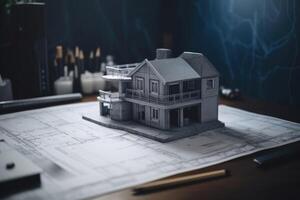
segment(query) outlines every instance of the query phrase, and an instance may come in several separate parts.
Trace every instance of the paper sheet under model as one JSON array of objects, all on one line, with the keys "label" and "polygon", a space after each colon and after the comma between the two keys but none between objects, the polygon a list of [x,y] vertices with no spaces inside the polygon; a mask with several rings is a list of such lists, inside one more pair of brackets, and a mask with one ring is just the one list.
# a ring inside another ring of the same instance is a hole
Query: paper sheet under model
[{"label": "paper sheet under model", "polygon": [[104,194],[186,171],[202,168],[256,152],[261,150],[283,145],[289,143],[300,140],[300,124],[255,114],[225,106],[219,106],[219,120],[225,123],[226,127],[202,133],[195,136],[164,144],[121,131],[107,128],[91,123],[82,119],[82,115],[88,113],[99,113],[97,101],[92,103],[82,103],[9,114],[0,116],[0,138],[4,139],[17,150],[43,169],[42,180],[42,187],[34,190],[13,195],[8,199],[80,199]]}]

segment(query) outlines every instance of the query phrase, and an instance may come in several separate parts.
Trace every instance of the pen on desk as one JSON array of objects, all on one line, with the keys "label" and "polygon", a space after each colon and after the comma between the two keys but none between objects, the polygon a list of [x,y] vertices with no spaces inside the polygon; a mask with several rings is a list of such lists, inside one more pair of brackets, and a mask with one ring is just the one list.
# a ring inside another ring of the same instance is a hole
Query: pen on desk
[{"label": "pen on desk", "polygon": [[140,193],[149,192],[157,190],[160,190],[172,187],[177,186],[188,183],[190,183],[198,181],[203,181],[215,178],[223,177],[227,175],[228,174],[226,170],[222,169],[223,170],[218,170],[214,171],[191,175],[181,177],[173,178],[169,178],[152,182],[139,186],[133,189],[135,193]]},{"label": "pen on desk", "polygon": [[270,152],[264,153],[264,154],[257,157],[253,160],[259,167],[265,167],[270,166],[273,164],[281,163],[293,158],[299,155],[299,149],[293,148],[285,148],[283,149],[279,149],[273,150]]}]

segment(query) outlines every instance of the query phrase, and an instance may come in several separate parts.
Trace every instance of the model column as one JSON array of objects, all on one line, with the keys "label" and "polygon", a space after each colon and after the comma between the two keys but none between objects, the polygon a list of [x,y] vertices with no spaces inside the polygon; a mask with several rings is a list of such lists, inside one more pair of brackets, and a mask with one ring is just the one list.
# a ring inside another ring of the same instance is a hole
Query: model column
[{"label": "model column", "polygon": [[184,116],[183,109],[185,108],[180,108],[179,111],[179,117],[180,127],[183,127],[184,125]]},{"label": "model column", "polygon": [[119,84],[117,85],[119,85],[118,89],[119,97],[123,97],[124,96],[123,89],[123,83],[120,79],[118,82]]}]

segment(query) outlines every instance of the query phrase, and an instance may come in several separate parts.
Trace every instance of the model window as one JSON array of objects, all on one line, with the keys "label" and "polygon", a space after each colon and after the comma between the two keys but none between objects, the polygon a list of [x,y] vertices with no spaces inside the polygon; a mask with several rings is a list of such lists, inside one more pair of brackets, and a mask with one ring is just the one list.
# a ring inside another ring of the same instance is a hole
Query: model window
[{"label": "model window", "polygon": [[136,86],[137,90],[144,90],[144,80],[145,79],[138,77],[136,79]]},{"label": "model window", "polygon": [[215,87],[214,84],[214,80],[213,79],[209,79],[208,81],[207,79],[207,89],[213,89]]},{"label": "model window", "polygon": [[154,80],[151,80],[150,83],[150,89],[151,93],[158,94],[158,81]]},{"label": "model window", "polygon": [[189,91],[194,90],[195,90],[195,81],[194,80],[190,80],[189,82],[188,80],[188,89]]},{"label": "model window", "polygon": [[157,121],[159,119],[158,114],[159,113],[158,109],[152,108],[151,111],[152,109],[151,116],[152,114],[151,118],[152,120]]}]

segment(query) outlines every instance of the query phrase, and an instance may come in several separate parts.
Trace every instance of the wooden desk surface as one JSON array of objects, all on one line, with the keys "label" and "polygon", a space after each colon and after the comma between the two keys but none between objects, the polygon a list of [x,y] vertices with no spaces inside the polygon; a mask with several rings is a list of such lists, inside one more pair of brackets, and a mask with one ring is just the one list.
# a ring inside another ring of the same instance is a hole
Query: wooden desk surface
[{"label": "wooden desk surface", "polygon": [[[178,200],[193,199],[273,199],[300,199],[300,155],[298,159],[294,159],[282,164],[266,169],[257,168],[252,159],[263,152],[259,152],[254,154],[202,169],[186,173],[181,175],[191,174],[220,169],[226,169],[230,171],[231,175],[224,178],[208,181],[201,183],[197,183],[148,194],[140,195],[133,195],[131,189],[124,190],[96,198],[98,200],[127,200],[131,199],[138,200],[148,200],[152,199],[163,200],[167,199],[168,200],[174,199]],[[231,106],[236,107],[254,112],[277,117],[300,123],[298,109],[246,100],[238,101],[231,101],[224,99],[220,99],[220,103]],[[300,141],[280,148],[291,148],[292,146],[300,149]],[[95,96],[91,96],[83,99],[84,102],[97,100]]]}]

